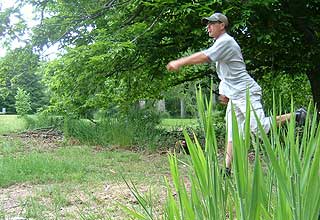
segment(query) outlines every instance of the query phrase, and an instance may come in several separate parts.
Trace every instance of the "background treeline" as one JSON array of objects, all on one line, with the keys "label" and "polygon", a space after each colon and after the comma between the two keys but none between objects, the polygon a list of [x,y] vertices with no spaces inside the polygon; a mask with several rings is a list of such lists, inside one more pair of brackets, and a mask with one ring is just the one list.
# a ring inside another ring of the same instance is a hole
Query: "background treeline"
[{"label": "background treeline", "polygon": [[[271,107],[273,90],[276,98],[282,97],[281,102],[287,112],[292,95],[296,105],[306,105],[312,99],[316,105],[320,101],[319,52],[319,1],[287,1],[281,0],[259,1],[207,1],[203,0],[189,1],[147,1],[99,0],[61,1],[57,2],[52,0],[42,1],[25,0],[17,1],[12,8],[5,8],[0,5],[0,31],[3,47],[8,50],[5,57],[0,58],[0,105],[15,113],[14,98],[19,88],[25,90],[30,96],[32,113],[44,109],[55,114],[72,116],[78,118],[93,118],[94,112],[107,111],[117,108],[125,111],[140,101],[166,100],[166,108],[168,115],[174,117],[180,115],[191,118],[195,115],[194,84],[210,85],[210,80],[218,84],[218,80],[212,65],[203,65],[188,67],[177,73],[168,73],[164,68],[169,60],[206,48],[212,44],[201,22],[201,18],[217,11],[225,13],[230,19],[230,32],[240,44],[251,75],[260,83],[264,90],[264,102],[267,112]],[[20,9],[32,4],[34,19],[32,27],[25,18]],[[59,47],[57,57],[48,57],[45,53],[53,44]],[[12,49],[12,43],[19,41],[22,48]]]}]

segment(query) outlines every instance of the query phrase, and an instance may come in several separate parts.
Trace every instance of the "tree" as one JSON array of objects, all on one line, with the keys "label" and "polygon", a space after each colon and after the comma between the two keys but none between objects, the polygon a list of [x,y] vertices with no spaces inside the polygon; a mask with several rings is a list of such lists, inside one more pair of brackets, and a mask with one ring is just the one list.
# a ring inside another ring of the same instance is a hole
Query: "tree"
[{"label": "tree", "polygon": [[292,1],[284,0],[270,1],[248,1],[243,4],[235,1],[229,1],[230,5],[234,9],[229,11],[228,15],[233,23],[233,32],[237,37],[241,44],[248,62],[248,66],[256,78],[261,78],[263,74],[272,72],[275,74],[292,74],[297,75],[302,74],[306,74],[309,80],[314,101],[319,107],[320,101],[320,79],[319,75],[320,69],[319,61],[320,47],[319,37],[320,21],[320,10],[319,6],[320,1],[316,0],[309,1],[301,0],[303,1],[294,0]]},{"label": "tree", "polygon": [[31,105],[30,94],[23,90],[24,89],[18,88],[17,93],[15,97],[15,106],[17,114],[23,116],[27,115],[30,111],[31,109]]},{"label": "tree", "polygon": [[31,100],[31,107],[33,112],[48,103],[47,98],[45,93],[45,89],[41,82],[42,78],[37,72],[40,64],[39,56],[33,53],[32,48],[28,47],[23,48],[18,48],[8,52],[6,56],[0,59],[0,83],[2,84],[1,89],[3,91],[2,95],[0,99],[1,106],[7,108],[9,112],[15,112],[15,95],[17,94],[18,88],[22,89],[30,94]]},{"label": "tree", "polygon": [[206,65],[184,69],[180,74],[168,74],[165,69],[166,63],[170,60],[208,47],[211,43],[200,22],[202,17],[212,14],[215,10],[224,12],[229,18],[231,22],[231,33],[241,45],[246,60],[250,71],[256,79],[260,79],[263,74],[307,74],[315,103],[320,103],[320,79],[317,74],[319,70],[318,58],[319,54],[319,0],[306,1],[268,0],[241,1],[237,0],[221,1],[196,0],[191,2],[186,0],[176,1],[168,0],[142,1],[108,0],[110,1],[82,0],[78,1],[27,0],[18,2],[22,4],[33,4],[38,12],[38,17],[42,21],[33,28],[32,45],[39,51],[57,42],[64,48],[60,58],[50,63],[45,71],[48,84],[53,95],[52,100],[53,107],[61,112],[68,112],[72,114],[85,115],[88,110],[94,108],[107,108],[110,104],[132,103],[140,99],[161,97],[164,91],[171,87],[186,82],[211,76],[215,73]]},{"label": "tree", "polygon": [[[67,112],[73,115],[85,115],[87,111],[93,108],[107,108],[110,104],[133,103],[143,98],[159,98],[164,90],[172,86],[213,73],[208,67],[199,68],[195,71],[180,75],[165,75],[165,63],[173,57],[172,49],[178,42],[183,51],[191,46],[187,43],[182,43],[177,39],[164,37],[169,33],[176,32],[178,24],[172,27],[166,23],[167,18],[172,23],[172,16],[165,10],[161,13],[159,8],[144,2],[137,3],[132,1],[123,5],[118,5],[106,12],[103,17],[98,17],[94,20],[82,19],[83,28],[88,27],[87,21],[96,28],[90,33],[90,37],[81,37],[77,35],[71,40],[67,37],[62,41],[63,45],[74,45],[66,49],[66,53],[59,59],[52,62],[46,70],[47,82],[53,92],[52,105],[61,112]],[[67,18],[73,21],[87,17],[75,12]],[[207,35],[199,28],[194,34],[193,40]],[[55,32],[67,33],[76,27],[71,27],[67,30]],[[57,14],[57,17],[66,17],[66,14]],[[184,15],[183,10],[178,13]],[[94,15],[87,15],[90,19]],[[69,20],[68,24],[75,24]],[[200,26],[199,19],[196,25]],[[186,41],[182,35],[181,40]],[[172,14],[177,13],[172,9]],[[67,3],[64,7],[69,7]],[[195,13],[191,9],[190,13]],[[185,36],[190,35],[185,32]],[[192,14],[189,19],[194,17]],[[80,22],[75,25],[79,26]],[[196,42],[204,42],[200,40]]]}]

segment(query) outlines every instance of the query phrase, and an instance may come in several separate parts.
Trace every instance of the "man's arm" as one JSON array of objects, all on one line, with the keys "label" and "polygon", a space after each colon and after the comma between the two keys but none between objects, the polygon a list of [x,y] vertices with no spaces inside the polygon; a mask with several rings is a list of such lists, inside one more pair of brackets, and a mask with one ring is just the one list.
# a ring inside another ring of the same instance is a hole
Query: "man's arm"
[{"label": "man's arm", "polygon": [[168,63],[167,66],[167,70],[171,71],[175,71],[179,70],[180,67],[187,65],[197,64],[201,64],[206,62],[210,62],[210,59],[202,52],[198,52],[189,56],[180,58],[181,59],[174,60]]}]

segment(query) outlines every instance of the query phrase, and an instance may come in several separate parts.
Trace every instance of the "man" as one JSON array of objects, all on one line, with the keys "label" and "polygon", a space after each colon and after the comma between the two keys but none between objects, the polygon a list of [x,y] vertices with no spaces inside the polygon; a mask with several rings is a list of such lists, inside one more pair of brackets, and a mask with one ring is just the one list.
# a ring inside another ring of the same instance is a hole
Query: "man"
[{"label": "man", "polygon": [[[249,90],[250,102],[252,106],[251,111],[254,110],[266,132],[269,132],[271,119],[265,116],[261,103],[261,88],[248,73],[244,62],[240,47],[234,39],[227,32],[229,22],[226,16],[221,13],[214,13],[212,16],[203,18],[202,22],[207,25],[207,31],[209,36],[215,39],[214,44],[209,48],[203,51],[198,52],[186,57],[171,61],[167,65],[167,70],[172,71],[177,71],[181,67],[186,65],[208,63],[215,63],[218,76],[221,81],[219,85],[219,99],[223,104],[227,104],[226,116],[227,130],[228,135],[226,157],[226,174],[231,175],[232,149],[232,129],[231,102],[233,105],[240,131],[243,131],[246,113],[246,91]],[[251,113],[250,122],[250,128],[252,132],[256,133],[258,129],[256,118]],[[296,114],[298,122],[301,122],[305,119],[306,113],[305,109],[299,109]],[[290,119],[290,114],[286,114],[281,116],[277,116],[277,123],[281,124]]]}]

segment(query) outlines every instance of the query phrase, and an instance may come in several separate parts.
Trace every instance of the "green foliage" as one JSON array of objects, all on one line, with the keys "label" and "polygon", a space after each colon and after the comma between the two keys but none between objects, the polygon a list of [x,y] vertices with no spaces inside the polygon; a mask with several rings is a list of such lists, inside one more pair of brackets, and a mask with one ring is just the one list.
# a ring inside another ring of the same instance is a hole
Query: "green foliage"
[{"label": "green foliage", "polygon": [[[320,185],[319,168],[320,150],[319,145],[320,129],[316,114],[309,105],[306,123],[301,133],[297,134],[294,114],[292,114],[287,131],[282,131],[276,126],[275,115],[273,119],[271,137],[267,135],[259,122],[259,135],[263,141],[259,143],[259,137],[251,139],[249,123],[251,117],[257,117],[257,115],[250,115],[250,102],[247,98],[247,113],[245,131],[242,136],[239,132],[235,113],[232,114],[233,131],[234,159],[232,170],[232,176],[226,177],[219,167],[219,160],[217,154],[217,145],[215,131],[212,124],[212,101],[204,101],[200,90],[197,99],[199,110],[206,137],[206,142],[204,146],[200,145],[196,138],[194,142],[186,132],[185,133],[190,156],[188,178],[180,172],[179,161],[176,155],[169,155],[169,160],[173,184],[167,183],[168,194],[163,216],[160,217],[153,212],[152,204],[147,202],[148,200],[142,198],[137,189],[130,188],[137,197],[141,198],[137,201],[144,210],[132,209],[126,206],[125,210],[134,219],[226,219],[226,215],[230,219],[252,220],[259,219],[303,219],[318,220],[320,208],[320,193],[318,189]],[[253,165],[249,163],[247,156],[251,141],[255,150],[255,157]],[[279,141],[282,137],[285,140],[283,144]],[[291,104],[291,111],[294,105]]]},{"label": "green foliage", "polygon": [[45,74],[47,84],[52,92],[51,102],[57,111],[69,115],[85,115],[89,110],[102,108],[107,109],[114,103],[128,101],[131,95],[130,91],[127,87],[128,85],[115,74],[108,72],[112,69],[116,70],[120,66],[114,61],[121,57],[125,59],[133,53],[132,44],[128,43],[122,43],[116,44],[109,42],[101,42],[90,45],[81,47],[76,49],[70,49],[67,55],[62,58],[52,62],[46,70]]},{"label": "green foliage", "polygon": [[11,48],[11,43],[18,38],[22,37],[25,33],[25,31],[27,27],[21,16],[21,13],[19,7],[15,7],[3,9],[2,6],[3,6],[1,3],[0,8],[0,27],[1,43],[5,44],[4,45],[4,48],[9,49]]},{"label": "green foliage", "polygon": [[4,58],[0,58],[0,82],[2,94],[1,93],[0,102],[1,106],[7,108],[8,112],[15,112],[15,96],[18,92],[18,88],[22,89],[27,92],[30,96],[31,106],[31,111],[34,112],[41,107],[48,103],[44,87],[41,83],[41,76],[37,71],[39,66],[40,60],[39,56],[34,53],[30,47],[23,48],[18,48],[14,50],[8,52]]},{"label": "green foliage", "polygon": [[16,103],[15,101],[15,106],[17,114],[23,116],[27,115],[30,111],[31,109],[31,105],[30,94],[23,90],[24,89],[18,88],[17,93],[15,97]]},{"label": "green foliage", "polygon": [[137,146],[140,148],[148,148],[153,149],[160,146],[159,137],[160,139],[161,130],[156,128],[160,121],[160,117],[154,110],[146,109],[137,109],[135,108],[126,113],[120,113],[110,116],[108,116],[96,121],[91,121],[84,119],[66,119],[65,121],[63,130],[66,137],[78,139],[81,143],[108,146],[110,145],[131,146]]},{"label": "green foliage", "polygon": [[[175,7],[175,2],[169,1],[160,2],[136,1],[122,1],[112,2],[108,5],[101,1],[81,1],[74,3],[66,1],[60,1],[58,5],[53,1],[48,1],[44,4],[32,1],[20,1],[21,6],[31,2],[42,17],[41,25],[36,25],[33,29],[32,43],[38,50],[57,41],[64,47],[65,51],[58,60],[51,63],[46,70],[47,81],[52,95],[52,105],[55,110],[72,115],[85,115],[87,110],[105,108],[114,103],[130,104],[142,98],[156,98],[161,96],[161,92],[173,85],[207,75],[209,71],[191,73],[179,75],[164,75],[164,67],[168,60],[172,58],[175,51],[181,51],[205,41],[200,40],[207,34],[198,28],[189,33],[185,32],[178,37],[172,35],[180,30],[186,30],[175,19],[179,17],[184,20],[193,21],[187,26],[191,29],[195,23],[199,27],[203,7],[200,2],[181,4],[183,10],[176,10],[180,7]],[[196,41],[190,45],[190,38]]]},{"label": "green foliage", "polygon": [[270,73],[268,74],[264,74],[262,78],[259,80],[259,84],[261,85],[263,93],[263,97],[264,107],[267,112],[272,110],[273,102],[273,93],[278,100],[277,103],[281,103],[282,109],[283,111],[288,112],[290,111],[291,100],[294,96],[295,103],[295,107],[303,106],[307,106],[312,98],[311,90],[310,85],[306,76],[307,75],[286,75],[274,73]]},{"label": "green foliage", "polygon": [[[92,0],[84,1],[59,1],[49,0],[42,2],[31,0],[19,0],[16,9],[5,10],[0,17],[4,22],[2,33],[7,33],[14,38],[14,34],[19,32],[24,27],[21,22],[20,29],[11,31],[6,20],[10,14],[18,14],[20,8],[27,4],[32,4],[35,8],[35,15],[41,18],[41,22],[32,28],[31,46],[40,51],[58,42],[63,49],[58,59],[50,63],[45,70],[47,82],[52,96],[52,108],[58,112],[71,115],[84,116],[89,111],[94,111],[114,105],[129,105],[140,99],[147,99],[162,98],[163,92],[174,86],[187,82],[212,76],[213,70],[207,65],[201,65],[183,69],[179,74],[175,73],[170,74],[166,72],[165,66],[169,60],[206,48],[212,44],[201,22],[201,18],[219,10],[226,14],[230,21],[230,32],[241,45],[249,71],[257,79],[261,79],[264,74],[275,73],[300,75],[306,74],[310,82],[312,93],[315,103],[320,102],[319,82],[318,71],[319,73],[318,57],[320,53],[319,34],[320,13],[317,0],[307,1],[259,0],[242,2],[237,0],[219,1],[198,0],[194,1],[139,1],[135,0],[129,1],[122,0],[109,2]],[[4,83],[0,76],[0,84]]]}]

